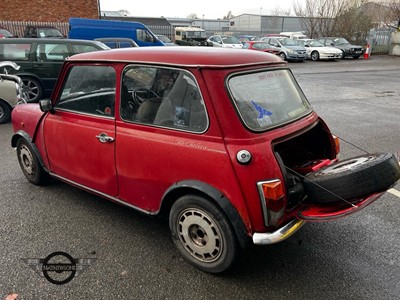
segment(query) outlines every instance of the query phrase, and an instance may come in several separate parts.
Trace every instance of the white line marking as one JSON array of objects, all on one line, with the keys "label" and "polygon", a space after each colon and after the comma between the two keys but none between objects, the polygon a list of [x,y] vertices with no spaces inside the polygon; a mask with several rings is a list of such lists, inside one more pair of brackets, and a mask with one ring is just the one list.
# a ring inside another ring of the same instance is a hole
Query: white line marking
[{"label": "white line marking", "polygon": [[389,189],[388,192],[400,198],[400,191],[397,190],[393,188],[391,189]]}]

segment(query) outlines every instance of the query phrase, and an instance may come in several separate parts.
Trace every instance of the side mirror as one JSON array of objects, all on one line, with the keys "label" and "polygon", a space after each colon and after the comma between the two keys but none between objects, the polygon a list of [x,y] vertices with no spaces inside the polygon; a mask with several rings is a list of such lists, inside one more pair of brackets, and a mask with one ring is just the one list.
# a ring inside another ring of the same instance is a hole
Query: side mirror
[{"label": "side mirror", "polygon": [[52,103],[50,99],[44,99],[39,101],[39,106],[42,112],[51,112],[53,111],[53,107]]}]

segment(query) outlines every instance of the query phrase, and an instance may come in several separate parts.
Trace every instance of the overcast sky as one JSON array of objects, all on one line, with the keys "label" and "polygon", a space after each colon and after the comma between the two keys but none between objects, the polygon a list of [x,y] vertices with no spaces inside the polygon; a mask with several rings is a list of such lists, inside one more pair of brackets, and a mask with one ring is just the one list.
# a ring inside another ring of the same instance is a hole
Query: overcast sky
[{"label": "overcast sky", "polygon": [[129,11],[130,16],[143,17],[172,17],[185,18],[191,14],[195,14],[200,18],[211,19],[223,18],[230,11],[236,16],[244,13],[257,14],[270,14],[278,9],[286,10],[290,9],[293,15],[293,1],[304,1],[302,0],[262,0],[264,1],[254,0],[247,1],[239,0],[192,0],[188,1],[176,0],[154,0],[144,1],[114,0],[100,0],[100,9],[103,11],[117,11],[122,9]]}]

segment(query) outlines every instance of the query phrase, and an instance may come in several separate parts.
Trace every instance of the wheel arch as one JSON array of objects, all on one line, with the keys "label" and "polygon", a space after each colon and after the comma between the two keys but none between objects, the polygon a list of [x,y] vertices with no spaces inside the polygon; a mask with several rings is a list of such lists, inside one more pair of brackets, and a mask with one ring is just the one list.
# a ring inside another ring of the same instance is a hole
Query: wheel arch
[{"label": "wheel arch", "polygon": [[21,79],[26,78],[32,78],[39,82],[41,85],[42,87],[43,85],[43,83],[40,77],[33,73],[23,72],[25,73],[18,73],[17,76],[19,76]]},{"label": "wheel arch", "polygon": [[13,107],[14,106],[10,106],[12,105],[7,101],[2,98],[0,98],[0,102],[1,102],[7,105],[10,109],[10,111]]},{"label": "wheel arch", "polygon": [[237,210],[223,194],[215,188],[208,184],[197,180],[184,180],[176,183],[166,191],[163,197],[158,214],[161,217],[167,219],[170,211],[175,201],[183,195],[192,194],[203,196],[218,206],[227,217],[235,232],[241,248],[245,248],[249,242],[249,239],[246,233],[246,228],[244,223]]},{"label": "wheel arch", "polygon": [[13,135],[11,139],[11,146],[14,148],[18,147],[17,146],[18,140],[22,138],[23,139],[31,146],[38,159],[40,164],[43,168],[45,171],[49,173],[49,171],[44,163],[39,151],[35,144],[32,141],[32,139],[30,135],[24,131],[20,130],[13,134]]}]

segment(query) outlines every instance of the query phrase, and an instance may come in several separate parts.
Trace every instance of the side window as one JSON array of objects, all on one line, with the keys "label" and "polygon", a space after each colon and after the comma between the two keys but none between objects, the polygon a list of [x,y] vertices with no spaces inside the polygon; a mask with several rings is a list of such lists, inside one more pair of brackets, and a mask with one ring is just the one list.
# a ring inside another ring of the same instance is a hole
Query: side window
[{"label": "side window", "polygon": [[64,84],[61,95],[56,103],[55,108],[77,112],[110,117],[110,116],[114,116],[116,75],[114,68],[107,66],[75,66],[70,69],[68,76]]},{"label": "side window", "polygon": [[137,39],[144,42],[153,42],[154,40],[151,34],[146,30],[141,29],[137,29]]},{"label": "side window", "polygon": [[43,62],[44,61],[63,61],[69,56],[68,52],[68,48],[66,44],[41,44],[43,45],[39,45],[40,52],[44,52],[44,56],[41,56]]},{"label": "side window", "polygon": [[128,66],[123,73],[121,92],[121,103],[120,114],[122,119],[129,122],[135,122],[172,128],[197,132],[202,132],[208,127],[208,120],[205,107],[200,91],[194,78],[189,72],[170,68],[161,68],[142,66]]},{"label": "side window", "polygon": [[31,44],[3,44],[1,45],[0,46],[0,56],[1,60],[12,60],[10,61],[17,60],[28,60],[30,51],[31,51]]},{"label": "side window", "polygon": [[273,46],[278,47],[279,45],[278,41],[274,39],[270,39],[269,42],[269,44]]}]

